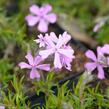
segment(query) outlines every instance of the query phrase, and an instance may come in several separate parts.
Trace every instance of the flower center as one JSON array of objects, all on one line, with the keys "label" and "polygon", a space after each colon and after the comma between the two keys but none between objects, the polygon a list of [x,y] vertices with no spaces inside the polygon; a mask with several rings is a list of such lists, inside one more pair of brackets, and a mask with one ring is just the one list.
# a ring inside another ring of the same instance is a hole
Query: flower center
[{"label": "flower center", "polygon": [[43,42],[45,41],[44,38],[40,38],[40,41]]}]

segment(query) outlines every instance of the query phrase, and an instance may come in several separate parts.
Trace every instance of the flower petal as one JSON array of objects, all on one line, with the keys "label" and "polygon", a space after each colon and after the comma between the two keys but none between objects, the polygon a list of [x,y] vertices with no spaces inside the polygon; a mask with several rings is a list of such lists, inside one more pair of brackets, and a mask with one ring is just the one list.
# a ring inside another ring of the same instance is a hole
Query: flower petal
[{"label": "flower petal", "polygon": [[67,70],[71,71],[72,69],[71,68],[71,64],[72,60],[67,58],[67,60],[66,58],[62,65],[64,65]]},{"label": "flower petal", "polygon": [[44,5],[44,6],[40,8],[40,10],[43,14],[47,14],[48,13],[52,10],[52,6],[48,4],[46,5]]},{"label": "flower petal", "polygon": [[71,71],[71,62],[74,60],[63,55],[61,55],[61,60],[62,66],[64,66],[67,70]]},{"label": "flower petal", "polygon": [[36,39],[34,40],[36,43],[40,43],[40,39]]},{"label": "flower petal", "polygon": [[88,63],[86,63],[84,67],[89,71],[91,71],[91,72],[97,67],[96,63],[92,62]]},{"label": "flower petal", "polygon": [[52,13],[48,14],[44,17],[47,21],[51,23],[55,23],[57,19],[57,18],[56,14]]},{"label": "flower petal", "polygon": [[97,56],[100,57],[98,56],[103,56],[102,47],[98,46],[97,49]]},{"label": "flower petal", "polygon": [[53,49],[46,49],[48,50],[43,50],[39,52],[39,56],[40,54],[43,60],[44,59],[46,58],[53,53]]},{"label": "flower petal", "polygon": [[40,78],[40,74],[39,73],[36,69],[32,69],[30,73],[30,78],[32,79],[36,78]]},{"label": "flower petal", "polygon": [[26,68],[31,69],[31,65],[28,64],[24,62],[21,62],[18,64],[21,69],[22,69]]},{"label": "flower petal", "polygon": [[105,78],[104,74],[104,70],[103,70],[102,66],[99,65],[97,68],[98,68],[98,78],[100,79],[104,79]]},{"label": "flower petal", "polygon": [[43,65],[39,65],[35,68],[37,68],[41,70],[49,71],[50,69],[50,64],[41,64]]},{"label": "flower petal", "polygon": [[67,35],[67,32],[65,32],[61,35],[59,35],[59,39],[57,45],[55,45],[59,48],[63,45],[67,44],[68,42],[69,40],[70,42],[71,37],[68,33]]},{"label": "flower petal", "polygon": [[25,19],[27,22],[29,26],[34,26],[38,23],[39,19],[40,18],[32,15],[29,15],[25,17]]},{"label": "flower petal", "polygon": [[34,65],[34,60],[32,55],[31,52],[28,52],[26,56],[25,57],[28,61],[30,65]]},{"label": "flower petal", "polygon": [[57,68],[61,69],[62,67],[62,66],[59,54],[57,53],[55,53],[54,63],[54,67]]},{"label": "flower petal", "polygon": [[50,33],[50,38],[53,42],[57,43],[58,41],[58,39],[55,33],[53,32]]},{"label": "flower petal", "polygon": [[40,43],[39,46],[39,48],[44,47],[45,47],[45,44],[44,43]]},{"label": "flower petal", "polygon": [[29,9],[32,14],[37,15],[41,12],[39,12],[39,7],[36,5],[32,5]]},{"label": "flower petal", "polygon": [[38,35],[38,37],[40,39],[33,40],[37,43],[40,43],[40,40],[43,39],[44,39],[42,34]]},{"label": "flower petal", "polygon": [[38,25],[38,30],[41,32],[47,32],[48,30],[48,22],[43,19],[41,19]]},{"label": "flower petal", "polygon": [[70,58],[74,58],[73,57],[74,50],[72,49],[58,49],[58,52]]},{"label": "flower petal", "polygon": [[105,54],[109,54],[109,44],[105,44],[102,48],[102,52]]},{"label": "flower petal", "polygon": [[86,51],[85,55],[89,58],[93,60],[93,61],[97,61],[97,59],[93,51],[91,50],[87,50],[89,51]]},{"label": "flower petal", "polygon": [[37,65],[42,61],[42,60],[41,56],[36,56],[35,59],[34,64]]},{"label": "flower petal", "polygon": [[47,44],[49,48],[54,48],[55,46],[55,44],[53,42],[52,37],[47,34],[45,34],[45,36],[46,44]]},{"label": "flower petal", "polygon": [[63,45],[64,45],[63,42],[62,35],[60,33],[57,44],[56,46],[59,48]]},{"label": "flower petal", "polygon": [[5,106],[0,106],[0,109],[5,109]]}]

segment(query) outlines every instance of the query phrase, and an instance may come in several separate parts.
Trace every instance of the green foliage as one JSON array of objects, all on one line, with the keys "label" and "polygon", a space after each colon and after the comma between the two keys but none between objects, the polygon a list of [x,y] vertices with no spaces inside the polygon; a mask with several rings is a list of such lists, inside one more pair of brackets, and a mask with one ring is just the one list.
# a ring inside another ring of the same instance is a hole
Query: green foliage
[{"label": "green foliage", "polygon": [[[26,92],[30,90],[29,89],[27,90],[23,87],[25,87],[25,82],[28,78],[21,77],[21,78],[16,75],[19,71],[19,70],[16,66],[16,64],[18,64],[20,58],[25,57],[22,55],[26,54],[27,50],[30,46],[34,52],[37,47],[37,46],[33,41],[36,37],[36,33],[32,32],[28,33],[27,26],[25,21],[25,17],[29,12],[29,6],[34,3],[41,5],[48,3],[50,3],[53,7],[53,11],[58,14],[63,13],[65,13],[72,17],[76,18],[82,25],[83,29],[89,34],[94,36],[100,43],[109,43],[109,24],[107,20],[107,22],[100,30],[98,33],[94,34],[92,31],[95,22],[93,21],[97,18],[95,17],[107,16],[107,15],[109,11],[109,1],[107,0],[53,0],[18,0],[18,2],[14,2],[18,5],[18,12],[10,16],[7,16],[7,11],[13,11],[11,10],[5,10],[7,9],[7,5],[11,4],[14,0],[0,0],[0,102],[1,106],[2,104],[6,106],[6,109],[30,109],[30,103],[26,104],[25,102],[26,98]],[[54,82],[54,73],[50,72],[51,73],[48,73],[47,77],[43,77],[42,79],[37,81],[35,79],[33,82],[37,95],[39,95],[39,92],[44,92],[46,96],[46,102],[43,108],[50,109],[97,109],[109,109],[109,88],[106,89],[106,92],[102,93],[102,88],[101,90],[98,84],[96,87],[91,87],[91,86],[87,84],[89,79],[90,78],[86,79],[86,77],[82,76],[80,78],[77,84],[73,86],[74,85],[70,86],[73,87],[73,92],[72,90],[68,90],[67,87],[68,82],[67,82],[61,86]],[[6,50],[10,51],[12,50],[8,49],[9,45],[11,43],[14,48],[12,52],[15,53],[11,56],[7,54]],[[56,95],[52,90],[52,86],[56,86],[58,90]],[[14,50],[17,46],[19,48],[19,52],[16,53]],[[13,56],[16,55],[18,56]]]},{"label": "green foliage", "polygon": [[75,87],[73,89],[74,91],[73,92],[69,90],[66,89],[67,85],[68,82],[67,82],[63,85],[60,87],[58,85],[58,93],[59,94],[55,95],[52,93],[47,96],[46,99],[45,109],[97,109],[95,108],[100,109],[104,109],[102,108],[108,109],[109,107],[109,98],[106,97],[106,94],[101,93],[101,91],[99,89],[99,84],[95,87],[94,88],[89,85],[86,86],[87,83],[83,85],[84,81],[84,79],[87,79],[83,77],[85,76],[81,76],[79,80]]},{"label": "green foliage", "polygon": [[[28,107],[30,106],[25,104],[25,100],[26,98],[24,94],[25,94],[24,91],[23,83],[24,77],[22,77],[19,81],[16,76],[15,74],[13,77],[13,81],[12,79],[11,84],[12,86],[11,87],[13,87],[13,90],[8,88],[9,87],[10,87],[10,84],[7,88],[3,88],[5,89],[1,90],[2,96],[2,98],[0,98],[0,101],[3,100],[3,103],[7,109],[26,109],[24,108],[29,109],[31,109]],[[6,92],[2,90],[5,90],[8,92],[6,93],[4,93]]]},{"label": "green foliage", "polygon": [[4,81],[8,80],[12,78],[11,74],[10,73],[9,74],[10,70],[12,70],[13,66],[14,65],[9,63],[11,62],[7,59],[1,59],[0,62],[0,81]]},{"label": "green foliage", "polygon": [[104,43],[109,43],[109,24],[105,24],[107,25],[104,25],[96,35],[97,38],[99,42]]},{"label": "green foliage", "polygon": [[51,87],[52,88],[54,86],[55,86],[57,85],[53,82],[54,74],[55,73],[49,72],[45,80],[43,77],[43,80],[35,81],[34,80],[34,84],[36,88],[36,92],[39,96],[39,92],[43,92],[47,95],[50,95],[48,94],[52,93]]},{"label": "green foliage", "polygon": [[[69,94],[69,90],[68,92],[66,88],[67,88],[67,83],[69,82],[67,82],[63,85],[61,86],[63,87],[59,87],[58,85],[58,92],[57,96],[52,93],[47,96],[46,99],[46,104],[45,105],[46,109],[58,109],[56,108],[60,109],[64,109],[64,105],[65,103],[69,103],[68,100],[68,96],[67,95]],[[65,96],[65,94],[66,94],[66,95]]]}]

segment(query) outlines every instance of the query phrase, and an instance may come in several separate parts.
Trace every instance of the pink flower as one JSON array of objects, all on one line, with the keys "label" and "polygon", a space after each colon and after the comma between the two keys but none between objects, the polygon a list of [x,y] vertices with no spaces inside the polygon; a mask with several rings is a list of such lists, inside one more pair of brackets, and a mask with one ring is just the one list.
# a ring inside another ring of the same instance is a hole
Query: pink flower
[{"label": "pink flower", "polygon": [[[33,40],[40,45],[38,46],[40,47],[45,47],[49,48],[50,45],[49,44],[47,40],[48,38],[54,42],[56,43],[58,40],[58,39],[54,33],[55,32],[51,32],[50,34],[50,38],[48,34],[45,34],[45,36],[41,35],[43,34],[38,35],[38,38],[40,39]],[[47,46],[46,47],[46,45],[47,45]]]},{"label": "pink flower", "polygon": [[0,106],[0,109],[5,109],[5,106]]},{"label": "pink flower", "polygon": [[42,70],[49,71],[50,69],[50,65],[48,64],[43,64],[39,65],[39,64],[42,60],[40,56],[36,56],[35,58],[32,56],[30,52],[24,57],[28,60],[28,63],[30,64],[28,64],[24,62],[20,62],[19,65],[21,69],[28,68],[26,69],[31,69],[30,74],[30,78],[32,79],[36,78],[40,78],[40,74],[39,74],[38,70]]},{"label": "pink flower", "polygon": [[36,26],[34,25],[38,24],[38,30],[41,32],[47,32],[48,30],[48,24],[51,23],[55,23],[57,18],[56,14],[52,13],[50,13],[52,9],[51,5],[45,5],[40,8],[36,5],[32,5],[30,8],[30,13],[27,17],[26,15],[26,18],[25,18],[29,26]]},{"label": "pink flower", "polygon": [[[46,49],[39,52],[39,56],[40,54],[43,59],[44,59],[48,57],[48,56],[53,54],[54,56],[54,67],[57,68],[61,69],[62,67],[67,65],[66,69],[69,65],[69,69],[70,69],[70,65],[68,64],[70,64],[72,59],[74,58],[73,53],[74,55],[74,50],[69,47],[66,45],[68,42],[71,38],[71,36],[65,32],[61,35],[59,35],[59,40],[57,37],[55,34],[56,33],[51,32],[49,37],[48,33],[47,35],[46,33]],[[66,46],[66,49],[65,47]]]},{"label": "pink flower", "polygon": [[38,46],[40,47],[45,47],[46,41],[46,40],[41,33],[39,36],[38,34],[38,38],[40,39],[33,40],[40,45]]},{"label": "pink flower", "polygon": [[96,69],[97,67],[98,73],[98,77],[99,79],[103,79],[104,77],[104,72],[103,68],[106,67],[108,67],[108,62],[107,57],[105,57],[102,51],[102,48],[101,47],[97,47],[97,58],[95,55],[93,51],[89,50],[85,53],[86,56],[94,62],[90,62],[85,64],[85,67],[88,71],[92,71]]}]

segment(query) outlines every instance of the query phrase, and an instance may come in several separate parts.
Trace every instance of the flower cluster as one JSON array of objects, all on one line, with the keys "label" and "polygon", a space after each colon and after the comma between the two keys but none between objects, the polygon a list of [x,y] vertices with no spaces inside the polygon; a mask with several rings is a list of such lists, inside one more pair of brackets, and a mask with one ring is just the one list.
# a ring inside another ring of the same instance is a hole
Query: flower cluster
[{"label": "flower cluster", "polygon": [[[50,56],[54,57],[53,58],[53,68],[58,69],[62,69],[62,67],[64,67],[68,70],[71,71],[71,63],[75,57],[74,54],[74,50],[68,44],[69,40],[70,42],[71,36],[66,32],[65,32],[57,37],[55,33],[53,32],[49,33],[51,34],[47,34],[47,33],[43,36],[42,34],[38,35],[38,39],[34,40],[38,45],[39,43],[39,48],[41,48],[39,51],[38,56],[33,57],[31,53],[30,52],[25,56],[28,61],[28,64],[24,62],[19,63],[20,68],[22,69],[24,68],[31,69],[30,76],[31,79],[38,78],[40,78],[40,75],[39,70],[49,71],[50,69],[50,64],[41,64],[42,60],[43,61]],[[41,32],[47,32],[48,30],[48,24],[51,23],[55,23],[57,19],[57,18],[56,14],[52,13],[50,13],[52,9],[51,5],[45,5],[39,8],[37,5],[32,5],[30,8],[30,14],[25,18],[29,26],[33,26],[37,24],[38,24],[38,30]],[[91,72],[95,70],[97,67],[98,73],[98,78],[102,79],[105,78],[104,72],[104,68],[105,68],[109,67],[109,45],[107,44],[106,44],[102,47],[97,47],[97,57],[92,50],[89,50],[85,53],[86,57],[87,57],[92,60],[92,61],[85,64],[85,69],[86,67],[87,71]],[[94,31],[96,32],[105,22],[104,21],[100,20],[101,21],[98,25],[94,27]]]},{"label": "flower cluster", "polygon": [[60,33],[59,37],[58,39],[54,32],[51,32],[50,35],[46,34],[45,33],[45,37],[42,38],[41,36],[38,40],[34,40],[41,45],[44,45],[45,49],[40,51],[39,54],[43,59],[46,59],[48,56],[53,55],[54,57],[54,68],[56,68],[60,69],[64,66],[66,69],[71,70],[71,64],[70,64],[75,57],[73,54],[74,54],[74,50],[68,45],[67,44],[71,38],[71,36],[65,32],[61,35]]},{"label": "flower cluster", "polygon": [[57,17],[56,14],[52,13],[50,13],[52,10],[52,6],[50,5],[45,5],[39,8],[37,5],[32,5],[29,10],[30,10],[30,13],[27,17],[26,15],[25,21],[26,20],[29,26],[36,26],[34,25],[38,24],[38,30],[41,32],[47,32],[48,31],[48,27],[49,23],[53,23],[52,24],[56,22]]},{"label": "flower cluster", "polygon": [[34,57],[33,57],[31,53],[29,52],[25,57],[28,61],[29,64],[28,64],[24,62],[20,62],[19,65],[22,70],[24,68],[31,69],[30,76],[31,79],[38,78],[40,78],[40,72],[39,74],[38,70],[42,70],[49,71],[50,69],[50,65],[48,64],[41,64],[40,66],[40,62],[47,58],[51,55],[55,56],[54,57],[54,62],[53,62],[55,70],[56,69],[62,69],[60,68],[64,67],[69,70],[71,71],[71,63],[74,58],[75,58],[74,54],[74,50],[70,47],[71,46],[66,44],[70,41],[71,37],[67,32],[64,32],[62,35],[60,34],[58,39],[54,32],[51,32],[50,35],[47,34],[46,33],[44,37],[41,33],[38,37],[40,38],[35,40],[37,44],[38,43],[39,44],[39,48],[40,48],[44,47],[42,48],[44,49],[39,51],[39,55]]},{"label": "flower cluster", "polygon": [[89,71],[91,71],[91,72],[97,68],[98,72],[98,78],[100,79],[104,79],[105,78],[104,73],[103,67],[104,68],[109,67],[109,45],[107,44],[106,44],[102,47],[97,47],[97,58],[96,56],[92,50],[90,50],[86,51],[85,55],[94,62],[89,62],[85,64],[85,68]]}]

